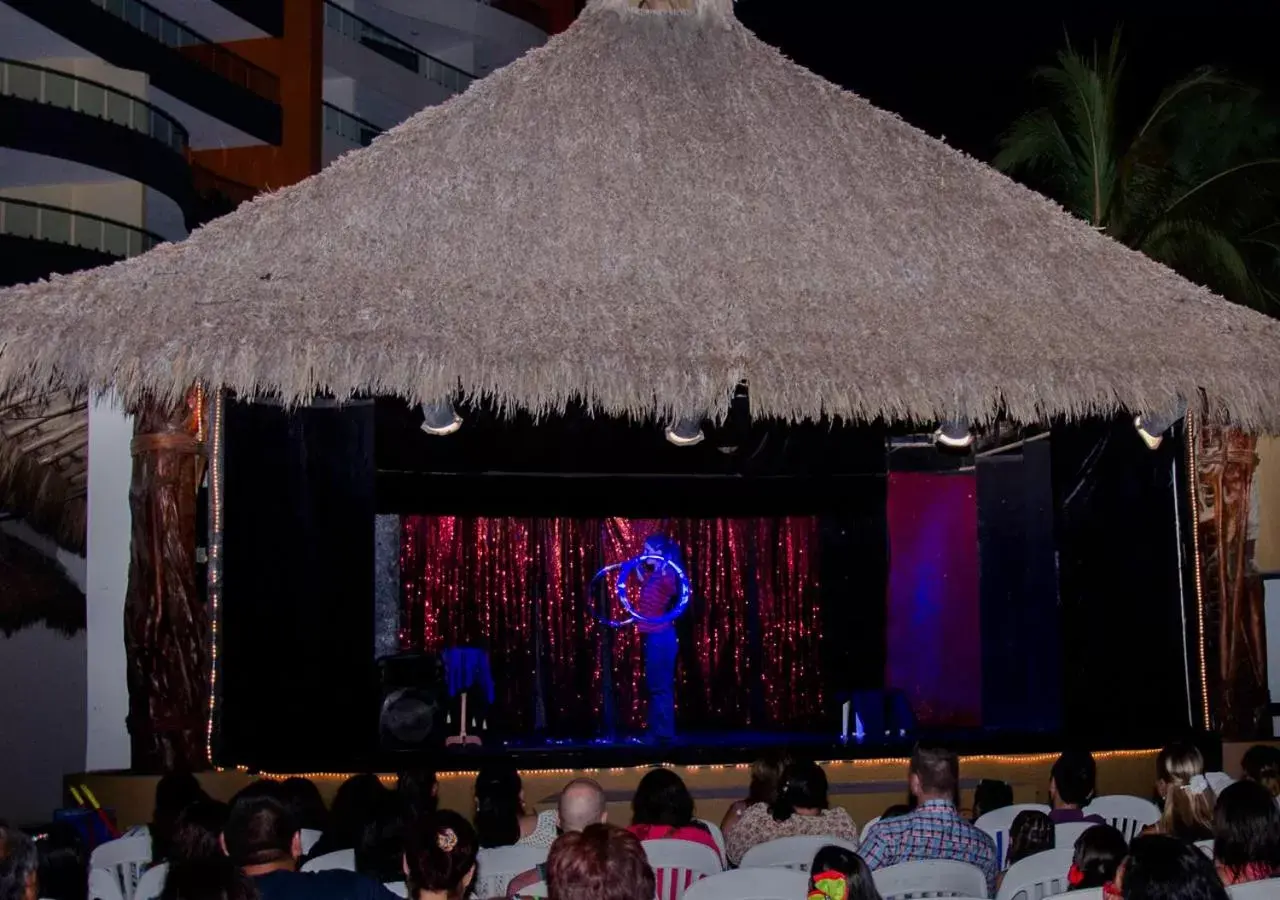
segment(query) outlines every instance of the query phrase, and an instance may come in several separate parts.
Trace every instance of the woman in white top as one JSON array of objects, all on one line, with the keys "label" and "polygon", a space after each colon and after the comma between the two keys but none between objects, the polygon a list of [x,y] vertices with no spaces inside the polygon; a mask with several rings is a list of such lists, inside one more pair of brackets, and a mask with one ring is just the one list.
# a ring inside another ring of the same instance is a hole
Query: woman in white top
[{"label": "woman in white top", "polygon": [[558,814],[553,810],[537,813],[530,813],[525,806],[521,779],[514,766],[506,762],[487,764],[477,775],[474,789],[476,809],[474,822],[481,849],[517,845],[549,848],[558,835]]}]

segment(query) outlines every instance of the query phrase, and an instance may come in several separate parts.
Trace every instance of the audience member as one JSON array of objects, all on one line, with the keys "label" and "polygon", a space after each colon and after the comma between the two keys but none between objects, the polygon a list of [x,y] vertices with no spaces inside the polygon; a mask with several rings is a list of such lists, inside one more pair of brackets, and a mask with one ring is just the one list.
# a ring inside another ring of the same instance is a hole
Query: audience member
[{"label": "audience member", "polygon": [[695,818],[693,798],[680,776],[670,769],[654,767],[641,780],[632,799],[632,824],[628,829],[642,841],[658,839],[677,839],[701,844],[713,850],[720,859],[719,848],[706,825]]},{"label": "audience member", "polygon": [[1100,888],[1106,893],[1115,893],[1114,884],[1118,870],[1127,853],[1127,844],[1121,832],[1109,825],[1095,825],[1084,832],[1075,842],[1073,860],[1068,875],[1070,890]]},{"label": "audience member", "polygon": [[397,794],[388,791],[376,796],[370,816],[356,842],[355,853],[356,871],[384,883],[402,880],[406,828],[417,819],[405,819],[402,814],[400,799]]},{"label": "audience member", "polygon": [[1163,802],[1163,812],[1158,822],[1144,830],[1143,834],[1165,834],[1189,842],[1205,840],[1213,837],[1213,812],[1215,797],[1204,774],[1203,756],[1194,745],[1177,743],[1163,749],[1157,759],[1157,791]]},{"label": "audience member", "polygon": [[796,761],[788,765],[780,781],[776,798],[772,804],[758,803],[747,809],[726,838],[728,858],[733,865],[738,865],[746,852],[758,844],[779,838],[800,835],[813,835],[837,837],[857,844],[859,830],[843,807],[829,808],[827,777],[819,765],[808,761]]},{"label": "audience member", "polygon": [[1061,754],[1052,767],[1049,788],[1051,806],[1050,819],[1055,824],[1082,822],[1105,825],[1105,820],[1099,815],[1084,815],[1083,808],[1094,798],[1096,787],[1096,764],[1092,754],[1086,751],[1070,750]]},{"label": "audience member", "polygon": [[[1009,848],[1004,871],[1018,862],[1037,853],[1053,849],[1055,845],[1054,824],[1048,814],[1032,810],[1024,810],[1016,815],[1011,825],[1009,835]],[[997,888],[1003,882],[1003,871],[997,879]]]},{"label": "audience member", "polygon": [[1271,878],[1280,873],[1280,810],[1270,792],[1260,784],[1250,781],[1240,781],[1226,788],[1218,798],[1215,809],[1214,826],[1214,860],[1223,884],[1229,885]]},{"label": "audience member", "polygon": [[913,807],[905,803],[891,805],[880,815],[880,820],[891,819],[906,815],[912,811]]},{"label": "audience member", "polygon": [[47,829],[34,835],[38,858],[38,884],[40,900],[87,900],[88,854],[84,842],[76,828],[68,822],[56,822]]},{"label": "audience member", "polygon": [[436,811],[438,807],[438,782],[436,772],[430,769],[416,769],[398,773],[396,793],[399,800],[402,819],[406,822],[414,821]]},{"label": "audience member", "polygon": [[776,798],[777,788],[783,772],[791,760],[784,751],[769,751],[753,762],[751,767],[748,794],[745,800],[739,800],[734,802],[724,816],[721,825],[722,831],[727,833],[749,807],[760,803],[771,804]]},{"label": "audience member", "polygon": [[972,816],[974,822],[983,815],[998,809],[1009,807],[1013,804],[1013,790],[1010,784],[1001,780],[989,779],[981,779],[975,789]]},{"label": "audience member", "polygon": [[557,813],[549,810],[539,814],[529,813],[525,808],[522,784],[519,774],[508,761],[485,765],[477,775],[474,788],[476,812],[475,825],[481,848],[487,848],[514,845],[542,847],[549,847],[556,838],[558,831]]},{"label": "audience member", "polygon": [[593,824],[582,831],[564,834],[552,845],[547,863],[549,900],[652,900],[656,895],[656,880],[639,839],[626,830],[605,824]]},{"label": "audience member", "polygon": [[171,772],[162,775],[156,784],[152,817],[148,824],[132,828],[125,832],[125,836],[148,835],[152,845],[152,862],[168,861],[173,827],[180,813],[192,803],[211,799],[201,787],[195,776],[189,772]]},{"label": "audience member", "polygon": [[1280,798],[1280,747],[1265,745],[1254,745],[1242,757],[1242,766],[1244,778],[1262,784],[1275,797]]},{"label": "audience member", "polygon": [[226,856],[185,861],[170,865],[159,900],[259,900],[253,880],[241,873]]},{"label": "audience member", "polygon": [[274,784],[258,782],[246,788],[233,800],[223,836],[224,850],[233,863],[250,878],[261,900],[391,900],[394,896],[376,881],[356,872],[338,869],[307,873],[297,872],[298,861],[301,856],[301,838],[291,810]]},{"label": "audience member", "polygon": [[[591,825],[602,824],[607,821],[607,799],[604,791],[597,782],[589,779],[577,779],[568,783],[561,792],[558,805],[558,815],[561,833],[577,833]],[[507,893],[508,897],[516,897],[529,887],[548,878],[544,863],[517,876],[508,884]]]},{"label": "audience member", "polygon": [[38,900],[38,855],[34,842],[24,833],[0,822],[0,900]]},{"label": "audience member", "polygon": [[816,854],[810,868],[808,900],[881,900],[870,870],[858,854],[838,845],[823,846]]},{"label": "audience member", "polygon": [[989,892],[994,893],[998,872],[995,844],[991,837],[961,817],[953,800],[959,783],[959,761],[955,753],[941,748],[917,746],[909,766],[910,791],[919,799],[919,808],[905,816],[880,822],[872,827],[861,849],[861,855],[872,870],[912,860],[949,859],[970,863],[982,870],[987,879]]},{"label": "audience member", "polygon": [[1198,848],[1174,837],[1163,835],[1137,837],[1131,844],[1128,856],[1122,868],[1119,887],[1124,900],[1227,900],[1227,893],[1216,873],[1213,864]]},{"label": "audience member", "polygon": [[279,785],[283,797],[291,809],[300,828],[324,833],[328,826],[328,810],[317,786],[310,779],[296,776],[282,780]]},{"label": "audience member", "polygon": [[172,832],[170,862],[180,862],[223,857],[223,853],[220,844],[220,837],[225,827],[229,811],[229,805],[210,799],[193,802],[177,816]]},{"label": "audience member", "polygon": [[385,809],[386,801],[391,794],[376,775],[366,773],[351,776],[339,787],[329,811],[328,827],[307,855],[312,859],[338,850],[355,849],[363,841],[366,829],[375,824],[380,811]]},{"label": "audience member", "polygon": [[465,818],[451,811],[443,810],[429,814],[408,825],[405,835],[404,865],[409,900],[461,900],[467,893],[475,876],[478,847],[477,834]]}]

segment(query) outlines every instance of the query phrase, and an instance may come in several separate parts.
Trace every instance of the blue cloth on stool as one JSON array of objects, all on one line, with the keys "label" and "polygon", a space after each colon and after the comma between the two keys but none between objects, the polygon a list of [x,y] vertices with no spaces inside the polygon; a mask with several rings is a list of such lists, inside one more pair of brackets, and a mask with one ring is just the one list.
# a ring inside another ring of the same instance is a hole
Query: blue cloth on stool
[{"label": "blue cloth on stool", "polygon": [[450,696],[457,696],[462,693],[477,688],[483,691],[488,703],[494,703],[495,693],[487,652],[481,649],[465,647],[451,647],[445,649],[442,654]]}]

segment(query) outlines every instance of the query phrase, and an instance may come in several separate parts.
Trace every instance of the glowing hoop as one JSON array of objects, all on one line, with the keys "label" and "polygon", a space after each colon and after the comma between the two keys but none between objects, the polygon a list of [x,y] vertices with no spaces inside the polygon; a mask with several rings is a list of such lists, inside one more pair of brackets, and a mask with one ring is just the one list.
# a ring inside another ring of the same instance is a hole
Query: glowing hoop
[{"label": "glowing hoop", "polygon": [[[641,554],[622,562],[603,567],[595,575],[589,585],[588,592],[594,596],[595,584],[609,572],[617,571],[614,588],[617,597],[626,614],[626,618],[610,619],[597,614],[593,603],[592,614],[601,624],[617,629],[638,621],[651,625],[662,625],[672,622],[686,610],[691,596],[691,587],[687,575],[679,564],[661,554]],[[629,601],[626,582],[644,562],[653,560],[662,563],[659,572],[669,567],[673,569],[680,583],[679,598],[673,608],[662,616],[648,617],[637,611]]]}]

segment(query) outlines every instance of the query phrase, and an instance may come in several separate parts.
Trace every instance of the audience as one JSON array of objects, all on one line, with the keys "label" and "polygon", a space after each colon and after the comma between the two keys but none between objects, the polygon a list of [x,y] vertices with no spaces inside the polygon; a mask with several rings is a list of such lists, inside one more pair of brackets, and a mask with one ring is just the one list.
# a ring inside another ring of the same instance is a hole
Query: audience
[{"label": "audience", "polygon": [[189,772],[171,772],[161,776],[156,785],[152,817],[148,825],[138,826],[127,831],[126,836],[146,835],[150,837],[152,848],[152,862],[161,862],[169,859],[173,827],[179,815],[190,805],[196,802],[210,800],[194,775]]},{"label": "audience", "polygon": [[227,855],[245,876],[250,877],[261,900],[390,900],[394,896],[376,881],[356,872],[336,869],[310,873],[297,872],[302,840],[292,812],[274,783],[258,782],[246,788],[233,800],[223,836],[223,846]]},{"label": "audience", "polygon": [[87,900],[88,853],[78,830],[68,822],[56,822],[47,829],[33,837],[37,849],[39,893],[41,900]]},{"label": "audience", "polygon": [[258,895],[252,879],[242,874],[228,858],[224,856],[220,858],[207,858],[190,861],[171,866],[166,876],[160,900],[258,900]]},{"label": "audience", "polygon": [[355,853],[356,871],[384,883],[402,880],[403,860],[405,849],[405,830],[415,820],[402,817],[400,800],[397,794],[387,791],[376,795],[369,819],[357,839],[354,849]]},{"label": "audience", "polygon": [[24,833],[0,822],[0,900],[35,900],[39,897],[38,884],[38,855],[34,842]]},{"label": "audience", "polygon": [[1119,888],[1124,900],[1227,900],[1227,893],[1216,873],[1212,862],[1196,847],[1176,838],[1164,835],[1141,836],[1134,840],[1121,872]]},{"label": "audience", "polygon": [[223,857],[219,838],[225,827],[229,811],[228,805],[211,799],[204,799],[191,804],[179,814],[172,830],[170,862],[175,863]]},{"label": "audience", "polygon": [[396,793],[399,801],[401,818],[406,822],[411,822],[435,812],[438,807],[438,791],[439,787],[436,772],[430,769],[417,769],[398,773]]},{"label": "audience", "polygon": [[567,833],[556,840],[551,848],[547,865],[548,897],[552,900],[653,900],[656,894],[656,880],[639,839],[626,830],[605,824],[593,824],[579,832]]},{"label": "audience", "polygon": [[278,784],[282,795],[291,809],[300,828],[324,833],[328,826],[328,810],[317,786],[309,779],[295,776],[283,780]]},{"label": "audience", "polygon": [[[607,799],[604,791],[596,781],[588,779],[577,779],[568,783],[559,795],[558,816],[561,833],[577,833],[592,825],[601,824],[607,822]],[[507,888],[507,896],[516,897],[529,887],[547,879],[546,865],[542,864],[512,879]]]},{"label": "audience", "polygon": [[329,811],[327,827],[307,856],[314,858],[339,850],[354,849],[361,845],[367,828],[375,825],[391,794],[376,775],[365,773],[351,776],[339,787]]},{"label": "audience", "polygon": [[778,784],[786,767],[791,761],[789,756],[783,751],[771,751],[766,753],[752,764],[750,772],[750,782],[746,799],[735,801],[724,816],[721,825],[722,831],[726,833],[735,825],[740,817],[748,808],[757,804],[772,804],[776,798]]},{"label": "audience", "polygon": [[726,837],[727,854],[731,863],[737,866],[749,848],[778,838],[799,835],[813,835],[837,837],[855,844],[858,840],[858,829],[846,810],[841,807],[830,808],[828,798],[828,783],[824,771],[813,762],[799,761],[788,765],[782,776],[775,801],[771,804],[760,803],[749,807]]},{"label": "audience", "polygon": [[975,821],[982,816],[997,809],[1005,808],[1013,805],[1013,790],[1010,784],[1001,780],[989,779],[981,779],[975,789],[971,821]]},{"label": "audience", "polygon": [[858,854],[838,845],[827,845],[817,852],[810,867],[809,887],[807,896],[808,900],[881,900],[870,870]]},{"label": "audience", "polygon": [[467,893],[475,876],[478,847],[477,836],[472,826],[459,814],[446,810],[427,814],[407,827],[405,838],[404,867],[409,900],[461,900]]},{"label": "audience", "polygon": [[1105,893],[1110,888],[1114,893],[1114,882],[1119,868],[1127,853],[1127,844],[1121,832],[1109,825],[1095,825],[1084,832],[1075,842],[1073,859],[1068,875],[1068,880],[1071,890],[1103,888]]},{"label": "audience", "polygon": [[642,841],[658,839],[676,839],[698,843],[715,851],[717,858],[721,856],[719,848],[706,825],[695,818],[693,799],[681,777],[669,768],[654,768],[642,778],[632,799],[632,824],[628,829]]},{"label": "audience", "polygon": [[1055,825],[1079,822],[1089,822],[1095,824],[1105,824],[1105,820],[1099,815],[1084,816],[1083,807],[1092,801],[1096,788],[1096,764],[1092,754],[1086,751],[1068,751],[1061,754],[1051,769],[1049,789],[1051,805],[1050,819]]},{"label": "audience", "polygon": [[1200,752],[1194,745],[1178,743],[1162,749],[1157,759],[1157,791],[1163,803],[1162,815],[1158,822],[1144,830],[1143,834],[1163,834],[1191,842],[1213,838],[1213,813],[1215,797],[1204,774],[1204,762]]},{"label": "audience", "polygon": [[1280,810],[1270,792],[1260,784],[1250,781],[1240,781],[1226,788],[1217,800],[1214,819],[1214,860],[1222,882],[1229,885],[1266,879],[1280,874]]},{"label": "audience", "polygon": [[559,830],[556,811],[548,811],[538,814],[529,813],[525,808],[522,782],[514,766],[508,762],[487,764],[478,773],[475,783],[475,827],[481,848],[488,848],[515,845],[541,847],[549,847],[556,838]]},{"label": "audience", "polygon": [[879,822],[871,828],[860,852],[872,870],[912,860],[951,859],[972,864],[982,870],[987,879],[989,892],[994,894],[998,872],[995,843],[990,836],[961,817],[954,802],[959,782],[959,760],[953,752],[937,747],[917,746],[911,758],[908,773],[911,792],[920,801],[917,809],[904,816]]},{"label": "audience", "polygon": [[1034,854],[1053,849],[1055,845],[1054,824],[1048,814],[1032,810],[1024,810],[1016,815],[1011,825],[1009,835],[1009,847],[1005,868],[997,878],[997,887],[1002,884],[1004,872],[1018,862]]},{"label": "audience", "polygon": [[1247,750],[1242,759],[1242,767],[1245,778],[1258,783],[1264,787],[1275,797],[1280,798],[1280,747],[1265,745],[1257,745]]}]

